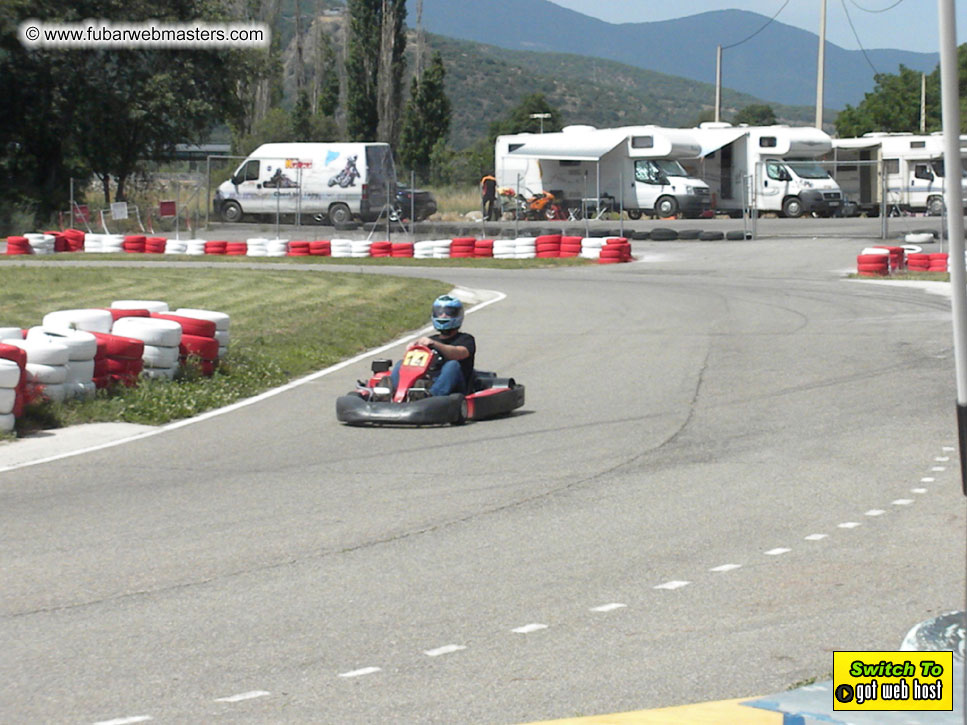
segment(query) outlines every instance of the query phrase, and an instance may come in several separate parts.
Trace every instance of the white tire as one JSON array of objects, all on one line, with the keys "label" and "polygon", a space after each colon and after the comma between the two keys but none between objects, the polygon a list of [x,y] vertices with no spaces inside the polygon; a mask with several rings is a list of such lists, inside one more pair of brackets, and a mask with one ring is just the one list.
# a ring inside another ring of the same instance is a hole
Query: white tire
[{"label": "white tire", "polygon": [[52,365],[28,362],[25,367],[27,383],[48,385],[49,384],[62,384],[67,380],[68,370],[67,365]]},{"label": "white tire", "polygon": [[0,388],[0,416],[11,414],[14,408],[16,402],[17,392],[11,388]]},{"label": "white tire", "polygon": [[227,347],[230,342],[230,330],[216,330],[214,338],[219,342],[220,346]]},{"label": "white tire", "polygon": [[39,339],[57,343],[67,346],[69,353],[69,360],[76,361],[93,360],[97,351],[97,340],[94,335],[89,332],[78,330],[67,330],[38,326],[28,329],[26,340]]},{"label": "white tire", "polygon": [[95,397],[96,393],[96,387],[94,383],[90,381],[81,382],[81,381],[68,382],[64,384],[67,398],[86,399],[91,399]]},{"label": "white tire", "polygon": [[22,371],[19,365],[11,360],[0,358],[0,389],[11,389],[17,387],[20,381]]},{"label": "white tire", "polygon": [[173,380],[177,371],[177,366],[164,368],[151,368],[147,367],[140,373],[143,378],[154,379]]},{"label": "white tire", "polygon": [[52,312],[45,315],[42,321],[42,327],[56,329],[72,329],[102,333],[110,333],[113,323],[113,317],[107,309],[85,309],[63,310]]},{"label": "white tire", "polygon": [[35,398],[37,393],[55,402],[63,402],[67,397],[67,388],[64,383],[52,384],[34,384],[35,390]]},{"label": "white tire", "polygon": [[0,340],[7,339],[23,339],[22,329],[18,327],[0,327]]},{"label": "white tire", "polygon": [[887,249],[879,247],[867,247],[862,250],[859,254],[868,255],[888,255],[891,253]]},{"label": "white tire", "polygon": [[14,340],[4,340],[4,342],[22,349],[27,353],[27,363],[51,365],[65,365],[69,360],[69,352],[66,346],[55,342],[43,340]]},{"label": "white tire", "polygon": [[905,244],[900,246],[904,249],[905,254],[919,253],[923,253],[923,248],[918,245],[909,244]]},{"label": "white tire", "polygon": [[6,415],[0,415],[0,432],[13,432],[15,425],[15,418],[11,413]]},{"label": "white tire", "polygon": [[92,381],[94,374],[94,368],[95,364],[93,358],[88,360],[70,361],[68,365],[68,371],[67,382],[88,382]]},{"label": "white tire", "polygon": [[927,232],[929,233],[909,233],[904,236],[904,241],[911,244],[922,244],[929,243],[934,241],[934,234]]},{"label": "white tire", "polygon": [[116,321],[112,329],[112,334],[142,340],[145,344],[166,347],[176,347],[181,343],[182,328],[177,322],[163,319],[138,317],[123,317]]},{"label": "white tire", "polygon": [[144,348],[143,359],[145,367],[152,368],[167,368],[177,366],[179,355],[179,347],[172,347],[158,346],[146,344]]},{"label": "white tire", "polygon": [[226,313],[209,310],[193,308],[180,308],[171,313],[174,315],[206,320],[214,322],[217,330],[221,330],[228,331],[230,324],[230,316]]},{"label": "white tire", "polygon": [[118,300],[111,303],[111,308],[116,309],[145,309],[150,312],[165,313],[169,311],[169,307],[167,303],[163,301],[149,300]]}]

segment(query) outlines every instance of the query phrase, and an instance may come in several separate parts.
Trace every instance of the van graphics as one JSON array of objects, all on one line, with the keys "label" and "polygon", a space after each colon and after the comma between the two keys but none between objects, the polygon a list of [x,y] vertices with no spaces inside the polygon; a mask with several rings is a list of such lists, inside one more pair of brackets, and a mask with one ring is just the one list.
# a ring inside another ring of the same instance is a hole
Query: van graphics
[{"label": "van graphics", "polygon": [[275,188],[279,189],[290,188],[298,188],[299,184],[284,173],[281,168],[277,168],[272,177],[264,182],[263,186],[267,188]]},{"label": "van graphics", "polygon": [[328,186],[332,187],[338,184],[342,188],[346,188],[355,186],[355,181],[360,175],[356,167],[356,155],[348,156],[346,165],[343,170],[328,180]]}]

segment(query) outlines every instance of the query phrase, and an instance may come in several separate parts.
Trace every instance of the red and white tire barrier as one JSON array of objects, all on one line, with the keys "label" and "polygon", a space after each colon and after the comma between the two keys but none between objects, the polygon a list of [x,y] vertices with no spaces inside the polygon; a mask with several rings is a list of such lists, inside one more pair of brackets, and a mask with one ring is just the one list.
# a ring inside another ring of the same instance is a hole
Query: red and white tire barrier
[{"label": "red and white tire barrier", "polygon": [[180,317],[195,318],[212,322],[215,326],[214,334],[213,336],[219,345],[218,356],[220,359],[227,354],[230,340],[230,315],[219,311],[193,308],[179,308],[172,313]]},{"label": "red and white tire barrier", "polygon": [[67,346],[50,340],[36,338],[31,340],[4,339],[2,344],[18,347],[26,353],[26,361],[25,370],[26,374],[25,393],[27,401],[44,398],[61,403],[67,396],[66,382],[68,375],[69,352]]},{"label": "red and white tire barrier", "polygon": [[888,251],[884,249],[878,250],[868,249],[857,256],[857,272],[859,276],[870,276],[875,277],[888,276],[890,271],[890,256]]},{"label": "red and white tire barrier", "polygon": [[62,310],[49,313],[44,316],[42,322],[43,327],[54,329],[73,329],[91,332],[109,333],[114,323],[114,319],[110,311],[104,309],[93,308],[89,309]]},{"label": "red and white tire barrier", "polygon": [[167,313],[169,309],[167,302],[156,300],[116,300],[111,303],[111,309],[146,310],[153,313]]},{"label": "red and white tire barrier", "polygon": [[16,418],[20,416],[26,403],[26,353],[19,347],[0,343],[0,432],[9,432],[14,430]]},{"label": "red and white tire barrier", "polygon": [[92,333],[78,330],[63,330],[39,326],[28,329],[26,340],[43,340],[62,344],[68,348],[67,376],[65,382],[65,398],[84,397],[91,397],[95,394],[94,375],[94,359],[97,353],[98,342]]},{"label": "red and white tire barrier", "polygon": [[112,329],[112,334],[140,340],[145,344],[142,354],[143,372],[147,377],[173,379],[178,366],[180,352],[179,348],[183,332],[180,324],[174,321],[165,319],[137,317],[125,317],[116,321]]},{"label": "red and white tire barrier", "polygon": [[561,245],[561,234],[554,234],[552,235],[541,235],[535,238],[535,250],[537,258],[556,258],[560,257]]}]

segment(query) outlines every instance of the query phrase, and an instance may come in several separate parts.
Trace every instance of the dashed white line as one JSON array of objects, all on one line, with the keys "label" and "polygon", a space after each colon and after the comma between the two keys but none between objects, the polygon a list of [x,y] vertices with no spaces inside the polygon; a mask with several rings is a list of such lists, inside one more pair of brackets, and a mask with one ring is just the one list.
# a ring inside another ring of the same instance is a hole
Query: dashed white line
[{"label": "dashed white line", "polygon": [[263,697],[270,695],[268,691],[255,690],[225,697],[214,699],[215,702],[233,703]]},{"label": "dashed white line", "polygon": [[916,487],[918,488],[912,488],[910,492],[918,494],[923,494],[928,492],[928,489],[920,487]]},{"label": "dashed white line", "polygon": [[741,564],[733,564],[725,564],[711,568],[709,571],[714,572],[725,572],[741,568]]},{"label": "dashed white line", "polygon": [[872,509],[867,511],[866,511],[864,515],[871,517],[881,516],[886,512],[884,510],[876,509]]},{"label": "dashed white line", "polygon": [[657,589],[661,589],[672,590],[687,586],[690,582],[686,581],[676,580],[672,580],[659,585],[658,585],[653,588]]},{"label": "dashed white line", "polygon": [[789,553],[792,549],[779,547],[764,552],[765,555],[774,556],[783,555],[781,554]]},{"label": "dashed white line", "polygon": [[942,466],[935,466],[930,469],[930,470],[934,472],[942,472],[946,470],[946,468]]},{"label": "dashed white line", "polygon": [[454,644],[450,644],[433,649],[425,651],[424,654],[431,657],[435,657],[460,651],[466,649],[466,646]]},{"label": "dashed white line", "polygon": [[956,448],[948,446],[943,446],[941,451],[948,452],[953,452],[957,449]]},{"label": "dashed white line", "polygon": [[628,605],[621,603],[609,603],[601,606],[593,607],[589,611],[600,612],[609,612],[618,609],[626,607]]},{"label": "dashed white line", "polygon": [[892,502],[893,505],[901,506],[904,505],[909,505],[913,503],[913,499],[897,499]]},{"label": "dashed white line", "polygon": [[845,522],[838,524],[838,527],[848,529],[855,528],[861,526],[861,523],[857,522]]},{"label": "dashed white line", "polygon": [[937,462],[948,462],[950,461],[950,457],[944,456],[938,456],[933,459]]},{"label": "dashed white line", "polygon": [[828,534],[810,534],[805,537],[804,536],[805,540],[814,541],[823,540],[821,539],[827,538]]},{"label": "dashed white line", "polygon": [[517,633],[525,634],[548,628],[548,625],[539,623],[532,623],[510,630]]},{"label": "dashed white line", "polygon": [[135,716],[115,719],[104,721],[99,721],[93,725],[128,725],[133,723],[137,723],[149,721],[153,719],[151,716],[143,715],[141,716]]},{"label": "dashed white line", "polygon": [[347,678],[351,678],[375,673],[381,671],[381,668],[377,667],[367,667],[339,674],[340,677]]},{"label": "dashed white line", "polygon": [[935,482],[936,479],[933,477],[924,477],[920,479],[921,484],[922,483],[931,483]]}]

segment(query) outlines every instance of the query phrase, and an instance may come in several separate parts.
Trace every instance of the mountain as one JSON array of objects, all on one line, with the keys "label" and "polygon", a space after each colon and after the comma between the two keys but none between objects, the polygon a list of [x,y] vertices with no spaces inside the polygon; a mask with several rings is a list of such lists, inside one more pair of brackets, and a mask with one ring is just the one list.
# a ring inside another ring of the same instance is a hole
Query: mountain
[{"label": "mountain", "polygon": [[[738,45],[723,50],[722,85],[771,102],[815,106],[818,35],[775,21],[767,25],[768,17],[741,10],[712,11],[669,21],[615,24],[601,21],[543,0],[422,0],[422,23],[427,32],[499,46],[506,49],[563,53],[604,58],[649,70],[708,83],[715,82],[716,46]],[[901,64],[916,71],[932,72],[940,60],[937,54],[885,49],[850,51],[827,42],[825,75],[824,106],[835,109],[858,104],[874,86],[874,72],[896,73]],[[408,0],[408,24],[415,27],[418,0]],[[742,41],[762,29],[752,39]]]}]

